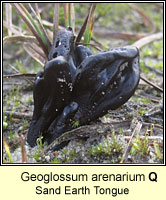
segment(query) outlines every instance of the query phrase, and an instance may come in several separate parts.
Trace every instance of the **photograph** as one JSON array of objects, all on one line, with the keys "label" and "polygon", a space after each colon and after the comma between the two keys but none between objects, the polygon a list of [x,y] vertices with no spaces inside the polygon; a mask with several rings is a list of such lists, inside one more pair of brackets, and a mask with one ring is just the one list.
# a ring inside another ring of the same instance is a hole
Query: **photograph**
[{"label": "photograph", "polygon": [[1,160],[2,165],[66,165],[158,165],[163,165],[165,161],[164,110],[165,80],[163,62],[165,45],[164,40],[164,11],[165,5],[161,2],[69,2],[44,2],[37,2],[2,3],[2,19],[3,23],[1,27],[2,39],[2,84],[1,91],[2,115]]}]

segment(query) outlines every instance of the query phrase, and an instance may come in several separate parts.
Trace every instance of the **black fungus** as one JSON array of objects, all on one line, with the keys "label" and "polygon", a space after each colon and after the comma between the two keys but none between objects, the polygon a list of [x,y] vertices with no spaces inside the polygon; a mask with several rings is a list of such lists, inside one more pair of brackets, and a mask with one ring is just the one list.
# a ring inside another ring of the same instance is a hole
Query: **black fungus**
[{"label": "black fungus", "polygon": [[110,110],[116,109],[126,102],[134,93],[139,82],[140,77],[139,56],[139,52],[137,48],[133,46],[121,47],[103,51],[93,54],[89,48],[82,45],[76,46],[74,42],[74,36],[71,29],[63,29],[58,33],[52,46],[48,57],[48,61],[43,70],[36,75],[33,92],[34,100],[34,109],[32,122],[31,122],[27,138],[28,143],[32,146],[36,146],[36,139],[42,135],[49,144],[62,134],[62,133],[72,129],[74,123],[81,125],[89,124],[89,122],[93,121],[104,115]]}]

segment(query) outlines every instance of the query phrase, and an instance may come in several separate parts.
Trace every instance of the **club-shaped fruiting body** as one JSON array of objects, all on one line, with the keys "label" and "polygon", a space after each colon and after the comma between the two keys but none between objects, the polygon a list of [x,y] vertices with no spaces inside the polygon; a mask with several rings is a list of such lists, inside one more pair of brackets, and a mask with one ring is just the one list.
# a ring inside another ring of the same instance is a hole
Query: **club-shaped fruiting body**
[{"label": "club-shaped fruiting body", "polygon": [[33,94],[34,98],[34,109],[32,122],[31,122],[27,138],[28,143],[32,146],[36,146],[36,139],[42,135],[49,143],[53,141],[63,133],[69,130],[73,129],[73,122],[76,122],[80,125],[84,125],[99,118],[104,115],[110,110],[116,109],[126,102],[134,93],[139,82],[140,77],[139,56],[139,52],[137,48],[133,46],[121,47],[110,49],[93,54],[89,48],[82,45],[76,46],[74,42],[74,36],[71,28],[61,30],[57,35],[49,53],[48,60],[44,68],[44,71],[39,72],[36,76],[34,84]]}]

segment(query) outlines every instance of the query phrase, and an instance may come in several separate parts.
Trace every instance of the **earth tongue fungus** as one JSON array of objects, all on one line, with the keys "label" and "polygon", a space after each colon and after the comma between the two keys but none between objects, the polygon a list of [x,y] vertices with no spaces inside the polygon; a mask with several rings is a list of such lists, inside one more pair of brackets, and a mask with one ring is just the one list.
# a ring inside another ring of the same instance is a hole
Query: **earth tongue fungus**
[{"label": "earth tongue fungus", "polygon": [[36,143],[37,138],[42,135],[45,140],[50,143],[60,136],[63,133],[72,129],[73,129],[73,122],[77,122],[77,124],[82,125],[88,124],[93,121],[106,114],[110,110],[116,109],[126,102],[134,93],[138,85],[140,76],[139,57],[139,52],[137,48],[133,46],[120,47],[107,50],[94,54],[92,52],[88,47],[81,45],[76,46],[74,40],[75,38],[71,28],[60,30],[54,41],[48,56],[48,61],[45,65],[44,70],[37,73],[34,84],[33,94],[34,100],[34,107],[33,118],[31,122],[27,138],[28,143],[33,147]]}]

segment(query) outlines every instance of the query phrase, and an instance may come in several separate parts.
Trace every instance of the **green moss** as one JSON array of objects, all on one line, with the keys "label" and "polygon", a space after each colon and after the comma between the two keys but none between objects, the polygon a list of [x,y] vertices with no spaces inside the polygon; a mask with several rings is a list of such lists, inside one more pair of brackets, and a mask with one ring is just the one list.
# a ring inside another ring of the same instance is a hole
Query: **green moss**
[{"label": "green moss", "polygon": [[79,121],[73,121],[72,123],[72,127],[75,128],[79,127]]},{"label": "green moss", "polygon": [[63,152],[59,155],[61,155],[61,159],[63,160],[63,163],[68,163],[75,159],[77,155],[77,154],[75,149],[71,150],[67,149],[68,148],[63,148],[62,151]]},{"label": "green moss", "polygon": [[12,65],[14,65],[16,69],[18,69],[20,73],[27,73],[27,72],[24,67],[23,68],[22,61],[20,60],[15,60],[14,64]]},{"label": "green moss", "polygon": [[51,162],[53,164],[57,164],[61,163],[59,159],[55,157]]},{"label": "green moss", "polygon": [[146,74],[150,73],[149,72],[149,70],[145,65],[144,61],[141,59],[140,62],[141,71]]},{"label": "green moss", "polygon": [[163,154],[161,152],[159,145],[155,142],[152,144],[154,145],[155,153],[157,159],[163,159]]},{"label": "green moss", "polygon": [[108,113],[104,116],[106,119],[110,118],[110,114]]},{"label": "green moss", "polygon": [[119,134],[123,134],[124,132],[123,128],[120,128],[119,132],[117,133]]},{"label": "green moss", "polygon": [[17,136],[16,132],[14,132],[10,130],[9,135],[9,136],[11,140],[11,141],[17,138]]},{"label": "green moss", "polygon": [[8,127],[8,123],[5,121],[3,121],[3,128],[7,128]]},{"label": "green moss", "polygon": [[144,104],[148,104],[152,101],[149,100],[151,99],[141,98],[138,100]]},{"label": "green moss", "polygon": [[[162,62],[163,54],[163,41],[157,41],[153,43],[142,48],[141,53],[141,60],[140,64],[141,68],[142,71],[147,74],[149,70],[148,70],[144,64],[143,60],[146,58],[148,58],[147,65],[153,67],[157,69],[163,70],[163,60]],[[154,62],[154,59],[158,59],[157,62]]]},{"label": "green moss", "polygon": [[90,155],[95,156],[96,155],[103,154],[105,151],[102,144],[98,144],[98,145],[93,146],[88,150],[90,151],[88,151]]},{"label": "green moss", "polygon": [[154,57],[158,57],[162,55],[163,55],[163,41],[155,41],[153,44],[153,55]]},{"label": "green moss", "polygon": [[[12,108],[12,111],[16,111],[14,110],[19,107],[21,102],[20,103],[21,94],[20,90],[21,88],[22,87],[18,86],[13,85],[12,88],[12,89],[9,93],[7,98],[7,102],[8,106]],[[3,100],[6,101],[6,99]],[[11,103],[12,101],[12,105]]]},{"label": "green moss", "polygon": [[88,153],[93,156],[99,155],[103,155],[101,154],[108,156],[110,156],[116,152],[116,153],[120,153],[122,149],[122,145],[121,144],[117,139],[113,131],[112,136],[112,140],[107,140],[109,139],[104,140],[103,142],[93,146],[88,150]]},{"label": "green moss", "polygon": [[142,115],[146,113],[146,110],[142,109],[142,110],[137,111]]},{"label": "green moss", "polygon": [[36,140],[37,146],[37,151],[33,156],[33,157],[37,162],[41,161],[42,154],[41,154],[43,150],[43,146],[42,141],[43,137],[42,136]]},{"label": "green moss", "polygon": [[139,102],[139,100],[138,96],[132,96],[130,99],[130,100],[135,102]]},{"label": "green moss", "polygon": [[113,151],[116,150],[116,152],[120,152],[122,150],[122,146],[118,140],[117,139],[114,132],[112,132],[112,140],[113,142],[111,147]]},{"label": "green moss", "polygon": [[142,155],[149,155],[149,144],[147,136],[144,137],[144,140],[141,140],[139,135],[137,135],[135,140],[134,141],[130,151],[130,154],[133,155],[137,154]]}]

